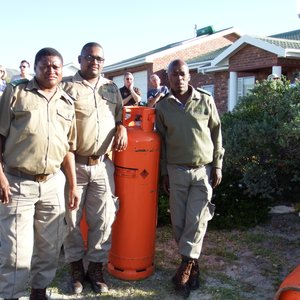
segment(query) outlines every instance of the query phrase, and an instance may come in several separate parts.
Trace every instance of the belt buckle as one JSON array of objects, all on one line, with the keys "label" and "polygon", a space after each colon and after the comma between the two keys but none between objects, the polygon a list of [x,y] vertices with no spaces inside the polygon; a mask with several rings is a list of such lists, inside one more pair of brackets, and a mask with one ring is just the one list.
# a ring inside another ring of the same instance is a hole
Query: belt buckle
[{"label": "belt buckle", "polygon": [[37,174],[39,175],[35,175],[35,181],[38,182],[43,182],[47,180],[48,175],[46,174]]},{"label": "belt buckle", "polygon": [[97,165],[99,160],[99,158],[95,156],[89,156],[88,159],[88,165],[90,166]]}]

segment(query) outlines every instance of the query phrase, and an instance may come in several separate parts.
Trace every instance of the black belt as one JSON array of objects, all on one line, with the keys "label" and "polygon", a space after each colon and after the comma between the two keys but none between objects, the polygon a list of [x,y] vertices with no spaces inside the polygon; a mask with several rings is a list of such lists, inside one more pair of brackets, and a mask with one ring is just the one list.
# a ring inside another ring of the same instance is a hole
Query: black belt
[{"label": "black belt", "polygon": [[203,167],[203,165],[198,165],[200,166],[184,166],[190,169],[198,169]]},{"label": "black belt", "polygon": [[100,162],[104,161],[108,156],[109,155],[105,154],[100,156],[95,155],[91,156],[83,156],[75,154],[75,161],[78,163],[84,164],[90,166],[96,165]]},{"label": "black belt", "polygon": [[44,182],[54,176],[54,174],[39,174],[33,175],[26,173],[14,168],[6,167],[5,165],[4,169],[8,174],[26,179],[37,182]]},{"label": "black belt", "polygon": [[192,165],[183,165],[185,166],[181,166],[188,169],[198,169],[204,167],[204,165],[200,165],[196,166]]}]

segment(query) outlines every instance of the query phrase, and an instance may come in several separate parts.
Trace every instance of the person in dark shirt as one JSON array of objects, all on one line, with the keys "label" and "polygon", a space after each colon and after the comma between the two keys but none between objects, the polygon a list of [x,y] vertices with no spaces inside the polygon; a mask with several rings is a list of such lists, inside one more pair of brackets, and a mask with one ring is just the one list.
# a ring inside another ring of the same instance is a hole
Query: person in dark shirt
[{"label": "person in dark shirt", "polygon": [[136,87],[134,87],[134,78],[132,73],[128,72],[127,71],[124,75],[124,85],[123,87],[119,89],[122,96],[124,106],[134,106],[139,105],[139,104],[141,100],[141,90]]}]

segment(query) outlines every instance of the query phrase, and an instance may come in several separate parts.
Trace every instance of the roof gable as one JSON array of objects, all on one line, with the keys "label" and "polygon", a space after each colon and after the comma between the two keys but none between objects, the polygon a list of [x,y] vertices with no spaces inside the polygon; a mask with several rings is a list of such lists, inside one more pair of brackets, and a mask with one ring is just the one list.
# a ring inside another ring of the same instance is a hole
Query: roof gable
[{"label": "roof gable", "polygon": [[[243,36],[229,47],[212,61],[211,64],[212,67],[216,67],[218,65],[223,65],[228,64],[228,59],[246,45],[249,44],[267,51],[275,54],[279,57],[300,57],[300,30],[290,32],[276,35],[277,37],[271,36],[269,37],[255,37],[247,35]],[[297,38],[296,40],[292,40],[291,37]],[[278,37],[288,37],[290,38],[278,38]]]},{"label": "roof gable", "polygon": [[296,40],[300,41],[300,30],[296,30],[288,32],[272,35],[269,37],[273,38],[277,38],[284,39]]},{"label": "roof gable", "polygon": [[227,29],[221,30],[208,35],[200,36],[170,44],[164,46],[147,52],[130,58],[104,67],[103,70],[104,73],[116,70],[127,67],[131,67],[147,63],[151,63],[154,59],[170,53],[185,49],[199,44],[208,42],[211,40],[234,33],[240,37],[242,34],[232,27]]}]

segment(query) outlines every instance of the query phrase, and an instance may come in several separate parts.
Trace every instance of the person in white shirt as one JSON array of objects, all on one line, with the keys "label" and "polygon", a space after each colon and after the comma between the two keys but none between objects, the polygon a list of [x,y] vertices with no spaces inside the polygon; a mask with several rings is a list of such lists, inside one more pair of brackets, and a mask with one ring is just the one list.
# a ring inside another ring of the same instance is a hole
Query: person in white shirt
[{"label": "person in white shirt", "polygon": [[10,81],[12,82],[18,80],[22,79],[26,79],[30,80],[34,77],[33,76],[29,74],[30,67],[30,63],[28,61],[24,60],[22,60],[19,67],[20,69],[20,74],[16,75],[13,76]]}]

